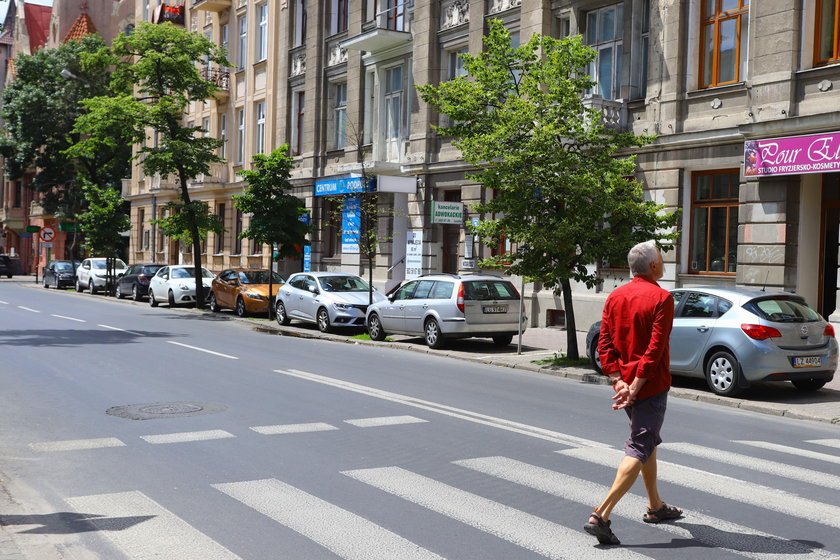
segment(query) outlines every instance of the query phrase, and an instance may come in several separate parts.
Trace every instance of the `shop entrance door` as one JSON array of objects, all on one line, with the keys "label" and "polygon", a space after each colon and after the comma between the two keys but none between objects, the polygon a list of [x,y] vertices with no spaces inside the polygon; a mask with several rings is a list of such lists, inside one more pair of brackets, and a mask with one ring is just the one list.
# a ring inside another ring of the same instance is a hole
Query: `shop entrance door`
[{"label": "shop entrance door", "polygon": [[[442,226],[443,245],[442,272],[446,273],[457,274],[459,266],[459,247],[461,231],[461,225],[450,224],[446,224]],[[460,202],[461,198],[460,191],[452,190],[444,192],[444,200],[448,202]]]},{"label": "shop entrance door", "polygon": [[827,319],[837,309],[840,274],[838,274],[838,252],[840,252],[840,174],[826,174],[823,178],[822,227],[820,261],[821,265],[820,276],[820,299],[818,312]]}]

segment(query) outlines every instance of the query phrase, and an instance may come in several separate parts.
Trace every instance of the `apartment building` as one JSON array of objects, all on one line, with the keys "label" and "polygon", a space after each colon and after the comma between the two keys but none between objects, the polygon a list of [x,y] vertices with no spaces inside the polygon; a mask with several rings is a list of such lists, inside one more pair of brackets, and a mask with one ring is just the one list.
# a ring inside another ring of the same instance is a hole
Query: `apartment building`
[{"label": "apartment building", "polygon": [[[281,273],[305,269],[365,272],[365,265],[346,230],[353,229],[352,205],[334,197],[374,190],[383,212],[373,280],[382,289],[423,272],[473,272],[480,257],[506,247],[487,247],[473,240],[469,226],[477,216],[471,204],[491,196],[465,177],[470,170],[449,141],[429,129],[441,118],[418,98],[414,85],[451,79],[464,73],[458,54],[480,51],[488,18],[502,19],[517,43],[537,32],[560,37],[579,33],[599,54],[589,71],[599,84],[585,102],[600,108],[611,126],[657,137],[652,144],[638,151],[638,176],[651,198],[683,213],[679,242],[667,253],[664,286],[735,285],[791,290],[802,294],[827,317],[837,307],[838,225],[840,214],[840,92],[840,33],[837,0],[634,0],[264,0],[195,0],[187,9],[186,25],[227,47],[234,69],[206,68],[223,89],[214,99],[194,105],[189,118],[226,142],[223,163],[193,183],[194,197],[205,200],[225,219],[228,232],[206,242],[209,268],[268,265],[268,250],[236,239],[248,218],[236,213],[230,198],[244,187],[236,174],[253,156],[289,142],[295,161],[294,184],[309,209],[314,229],[306,258],[280,263]],[[149,223],[178,192],[163,178],[134,176],[126,190],[132,202],[132,260],[189,261],[189,255],[160,235]],[[596,291],[577,286],[576,313],[582,329],[598,317],[607,293],[629,277],[626,268],[601,268],[605,283]],[[562,300],[538,284],[525,286],[532,326],[563,323]],[[138,5],[137,19],[148,18],[149,3]],[[376,178],[364,187],[360,174]]]}]

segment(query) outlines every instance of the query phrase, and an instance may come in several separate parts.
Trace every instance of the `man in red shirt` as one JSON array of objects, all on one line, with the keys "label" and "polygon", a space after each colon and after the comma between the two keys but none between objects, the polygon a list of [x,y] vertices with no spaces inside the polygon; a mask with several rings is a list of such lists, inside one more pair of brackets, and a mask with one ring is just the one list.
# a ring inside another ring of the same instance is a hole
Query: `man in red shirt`
[{"label": "man in red shirt", "polygon": [[612,408],[625,410],[629,418],[630,436],[625,444],[625,456],[619,464],[615,480],[606,498],[593,512],[584,528],[586,532],[596,537],[600,544],[619,545],[620,541],[611,530],[610,513],[641,473],[649,500],[649,507],[642,521],[653,523],[682,517],[682,510],[666,504],[659,496],[657,482],[656,447],[661,443],[660,432],[663,421],[671,379],[669,368],[669,340],[674,314],[674,302],[671,294],[656,283],[663,275],[664,266],[661,254],[653,241],[635,245],[628,254],[628,262],[634,277],[630,282],[618,288],[607,298],[602,318],[598,348],[603,373],[609,377],[615,391]]}]

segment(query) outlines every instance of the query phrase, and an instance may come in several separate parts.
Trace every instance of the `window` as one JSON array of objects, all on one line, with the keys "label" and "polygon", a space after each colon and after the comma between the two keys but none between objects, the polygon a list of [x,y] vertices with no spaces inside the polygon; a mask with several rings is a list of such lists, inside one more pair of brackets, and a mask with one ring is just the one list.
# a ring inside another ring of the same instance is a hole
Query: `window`
[{"label": "window", "polygon": [[397,66],[385,70],[385,95],[384,99],[385,113],[385,128],[384,126],[387,156],[388,160],[398,159],[399,155],[399,147],[398,142],[402,136],[403,85],[402,74],[402,66]]},{"label": "window", "polygon": [[226,114],[221,114],[220,116],[219,127],[221,144],[220,149],[220,156],[225,159],[227,151],[226,149],[227,143],[227,123]]},{"label": "window", "polygon": [[385,27],[390,30],[403,31],[408,31],[407,27],[406,8],[407,0],[384,0],[381,4],[385,18]]},{"label": "window", "polygon": [[557,27],[557,37],[561,39],[568,38],[571,34],[571,22],[569,17],[565,17],[558,19],[556,23]]},{"label": "window", "polygon": [[241,165],[244,161],[245,149],[245,113],[244,109],[239,109],[237,112],[237,124],[236,153],[236,163]]},{"label": "window", "polygon": [[258,21],[257,34],[257,43],[256,62],[264,61],[267,57],[268,45],[268,5],[264,3],[257,6]]},{"label": "window", "polygon": [[253,255],[261,255],[262,253],[262,245],[258,243],[255,239],[251,239],[250,242],[250,254]]},{"label": "window", "polygon": [[239,31],[238,42],[237,63],[239,71],[244,70],[247,59],[247,18],[244,14],[238,18],[238,27]]},{"label": "window", "polygon": [[650,0],[644,0],[643,3],[641,37],[641,81],[639,85],[639,97],[643,99],[646,95],[646,90],[648,78],[648,63],[650,40]]},{"label": "window", "polygon": [[840,13],[840,0],[816,0],[816,18],[815,65],[824,65],[840,61],[840,22],[838,22],[838,13]]},{"label": "window", "polygon": [[226,57],[230,56],[230,50],[229,39],[230,41],[229,32],[229,25],[230,24],[226,23],[221,26],[221,38],[220,43],[224,50],[224,53]]},{"label": "window", "polygon": [[[214,252],[217,254],[221,254],[224,250],[224,232],[216,234],[215,244],[215,248]],[[223,225],[225,222],[225,203],[218,203],[217,208],[216,214]]]},{"label": "window", "polygon": [[[162,228],[159,226],[157,226],[157,237],[156,248],[158,253],[161,254],[165,253],[166,238]],[[164,206],[159,206],[157,216],[161,219],[166,218],[166,211]]]},{"label": "window", "polygon": [[255,153],[259,153],[261,154],[265,152],[265,134],[266,112],[266,103],[263,101],[256,104],[256,122],[255,135],[256,133],[255,142]]},{"label": "window", "polygon": [[294,0],[294,38],[293,47],[298,47],[304,45],[306,41],[307,15],[306,8],[306,0]]},{"label": "window", "polygon": [[346,31],[348,22],[349,10],[349,0],[330,0],[330,34],[332,35]]},{"label": "window", "polygon": [[466,76],[467,72],[465,68],[463,59],[461,55],[466,54],[469,50],[465,47],[455,50],[447,52],[447,80],[453,80],[462,76]]},{"label": "window", "polygon": [[150,0],[144,0],[143,5],[143,21],[150,21]]},{"label": "window", "polygon": [[23,183],[20,181],[16,181],[14,184],[14,192],[12,208],[20,208],[22,207],[24,195],[23,190]]},{"label": "window", "polygon": [[333,140],[334,148],[339,149],[345,148],[346,144],[347,108],[347,83],[334,84],[335,105],[334,110],[334,135]]},{"label": "window", "polygon": [[692,200],[690,252],[690,273],[727,273],[732,274],[736,272],[739,198],[739,170],[724,170],[711,172],[695,173],[692,179]]},{"label": "window", "polygon": [[717,302],[715,297],[707,294],[692,292],[687,296],[682,308],[679,316],[683,318],[711,318],[715,317]]},{"label": "window", "polygon": [[210,134],[210,117],[204,117],[202,120],[203,137],[208,137]]},{"label": "window", "polygon": [[144,231],[145,219],[145,208],[139,208],[137,215],[137,238],[136,242],[137,246],[135,250],[139,249],[143,246],[144,238],[145,229]]},{"label": "window", "polygon": [[595,93],[599,94],[603,99],[618,99],[622,96],[620,92],[623,57],[623,4],[616,4],[586,13],[586,43],[597,51],[597,58],[588,65],[587,72],[597,83]]},{"label": "window", "polygon": [[745,74],[747,48],[748,14],[749,0],[702,0],[701,25],[701,59],[700,63],[701,87],[708,87],[724,85],[741,81]]},{"label": "window", "polygon": [[241,210],[236,209],[234,215],[234,248],[233,253],[237,255],[241,254],[242,250],[242,239],[239,237],[243,230],[243,214]]},{"label": "window", "polygon": [[292,109],[292,140],[291,145],[292,151],[292,155],[301,155],[304,145],[303,141],[304,125],[305,99],[305,93],[302,91],[296,91],[292,93],[293,98]]}]

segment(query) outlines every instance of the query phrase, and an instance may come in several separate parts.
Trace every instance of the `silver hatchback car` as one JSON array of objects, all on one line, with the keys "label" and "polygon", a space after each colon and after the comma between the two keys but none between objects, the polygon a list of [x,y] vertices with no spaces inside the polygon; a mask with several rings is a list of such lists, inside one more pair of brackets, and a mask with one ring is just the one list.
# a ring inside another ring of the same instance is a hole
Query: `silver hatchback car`
[{"label": "silver hatchback car", "polygon": [[[446,338],[491,337],[495,345],[504,346],[510,344],[514,335],[518,333],[521,302],[520,294],[509,280],[500,277],[487,275],[463,276],[448,274],[430,274],[407,282],[385,301],[372,305],[367,311],[367,328],[372,340],[383,340],[388,332],[412,335],[423,335],[428,346],[432,348],[440,348]],[[526,317],[522,314],[524,331]]]},{"label": "silver hatchback car", "polygon": [[[688,288],[672,290],[675,303],[675,316],[670,337],[670,366],[673,374],[705,378],[711,390],[719,395],[734,396],[755,383],[765,381],[791,381],[796,388],[805,391],[816,391],[832,380],[838,364],[838,345],[833,327],[808,305],[801,296],[786,292],[767,292],[748,289]],[[587,336],[587,353],[595,369],[600,371],[597,348],[600,325],[599,321],[593,325]]]}]

